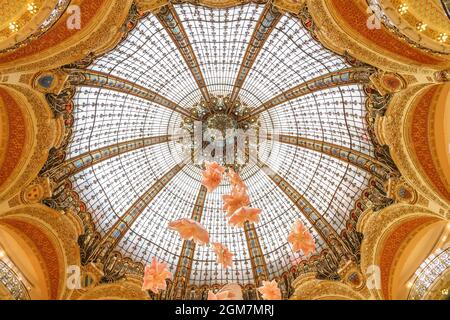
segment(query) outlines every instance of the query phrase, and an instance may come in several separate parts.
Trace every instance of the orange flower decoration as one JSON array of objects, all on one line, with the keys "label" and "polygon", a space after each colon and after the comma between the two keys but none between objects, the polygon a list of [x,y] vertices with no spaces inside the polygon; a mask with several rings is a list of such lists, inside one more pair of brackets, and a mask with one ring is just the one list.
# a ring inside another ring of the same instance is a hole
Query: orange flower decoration
[{"label": "orange flower decoration", "polygon": [[259,214],[261,213],[261,209],[255,208],[245,207],[243,207],[239,209],[230,217],[229,222],[230,225],[243,228],[246,221],[253,223],[258,223],[259,221]]},{"label": "orange flower decoration", "polygon": [[314,252],[316,248],[315,240],[309,231],[300,220],[297,220],[294,225],[291,232],[288,237],[288,241],[293,245],[293,250],[296,252],[302,251],[304,255],[307,255]]},{"label": "orange flower decoration", "polygon": [[228,248],[225,246],[219,243],[212,243],[212,247],[217,256],[217,263],[218,263],[222,264],[224,268],[227,268],[232,266],[232,258],[234,254],[230,252]]},{"label": "orange flower decoration", "polygon": [[166,263],[159,263],[154,256],[152,262],[150,266],[146,266],[144,274],[144,280],[142,289],[143,291],[150,290],[156,294],[157,294],[159,289],[164,290],[166,289],[166,280],[172,278],[172,274],[168,270]]},{"label": "orange flower decoration", "polygon": [[207,163],[206,165],[206,169],[203,171],[202,176],[203,174],[202,185],[203,185],[207,188],[208,192],[213,192],[220,184],[223,178],[223,173],[225,172],[225,168],[224,168],[215,162],[211,163]]},{"label": "orange flower decoration", "polygon": [[282,300],[281,291],[278,287],[278,283],[274,280],[272,281],[263,281],[263,286],[258,288],[258,291],[262,294],[262,298],[265,300]]},{"label": "orange flower decoration", "polygon": [[175,221],[169,223],[169,229],[179,232],[182,239],[187,240],[194,240],[197,244],[204,245],[209,243],[209,234],[207,230],[199,223],[191,219],[184,218],[179,220]]},{"label": "orange flower decoration", "polygon": [[240,188],[247,189],[247,187],[243,180],[242,179],[239,174],[238,174],[231,168],[230,167],[228,174],[228,176],[230,180],[230,182],[233,188]]},{"label": "orange flower decoration", "polygon": [[211,291],[208,292],[208,299],[206,300],[243,300],[243,296],[241,287],[237,284],[228,284],[230,285],[225,285],[219,292],[215,294]]},{"label": "orange flower decoration", "polygon": [[230,195],[223,195],[223,200],[225,203],[223,209],[228,212],[227,213],[227,217],[231,216],[234,212],[242,207],[247,206],[250,204],[250,200],[248,195],[246,189],[237,187],[232,189],[232,191]]}]

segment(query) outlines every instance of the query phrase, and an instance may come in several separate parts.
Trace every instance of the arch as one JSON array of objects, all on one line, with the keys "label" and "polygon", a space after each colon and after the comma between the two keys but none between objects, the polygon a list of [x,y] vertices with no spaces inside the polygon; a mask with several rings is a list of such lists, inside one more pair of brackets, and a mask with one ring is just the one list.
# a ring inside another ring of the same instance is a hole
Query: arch
[{"label": "arch", "polygon": [[33,70],[49,70],[84,58],[90,53],[101,49],[105,42],[109,43],[119,40],[121,35],[119,30],[128,14],[132,1],[128,0],[123,1],[105,0],[92,1],[88,0],[80,0],[70,4],[75,5],[79,8],[81,29],[67,27],[68,20],[71,12],[75,15],[75,11],[69,11],[65,14],[46,32],[38,38],[31,41],[27,45],[5,54],[0,57],[0,70],[6,73],[11,72],[17,72]]},{"label": "arch", "polygon": [[0,201],[9,199],[30,183],[38,174],[48,157],[48,151],[55,143],[57,126],[53,114],[41,95],[26,87],[10,84],[12,85],[0,85],[0,133]]},{"label": "arch", "polygon": [[392,156],[398,168],[408,183],[429,200],[428,207],[444,216],[449,216],[450,200],[450,155],[447,150],[450,140],[450,113],[447,107],[450,89],[450,84],[441,84],[439,85],[420,85],[408,88],[402,92],[395,94],[392,99],[385,116],[379,119],[377,129],[382,141],[388,145]]},{"label": "arch", "polygon": [[363,300],[368,299],[363,294],[353,289],[349,286],[341,282],[336,281],[322,280],[316,279],[314,274],[307,274],[299,278],[293,284],[295,291],[290,300]]},{"label": "arch", "polygon": [[366,25],[370,16],[367,2],[363,0],[354,1],[338,0],[308,0],[307,4],[315,22],[319,26],[318,37],[336,51],[342,53],[347,50],[351,55],[360,60],[385,70],[407,74],[415,74],[432,75],[437,70],[447,69],[450,65],[450,61],[445,57],[429,53],[414,47],[398,37],[382,25],[378,28],[370,29]]},{"label": "arch", "polygon": [[133,279],[128,279],[121,282],[109,284],[102,284],[95,287],[87,291],[80,296],[77,300],[150,300],[148,294],[144,291],[142,291],[140,282]]},{"label": "arch", "polygon": [[[406,298],[399,285],[404,285],[402,278],[410,276],[415,264],[420,264],[429,254],[440,233],[436,234],[436,230],[440,230],[448,222],[438,215],[422,207],[399,204],[395,204],[376,213],[370,210],[364,213],[358,225],[358,229],[365,235],[361,248],[361,271],[369,270],[373,266],[378,266],[380,271],[379,277],[380,285],[369,289],[372,295],[379,299],[395,299]],[[416,259],[410,261],[412,247],[414,250]],[[409,261],[409,265],[404,264]]]},{"label": "arch", "polygon": [[407,144],[414,163],[420,170],[439,195],[450,202],[450,111],[448,108],[450,101],[450,82],[449,84],[435,85],[425,89],[416,96],[411,103],[406,119],[407,129]]},{"label": "arch", "polygon": [[[40,28],[41,24],[52,25],[60,15],[62,10],[66,7],[66,3],[59,4],[57,0],[36,0],[30,3],[23,0],[18,1],[9,1],[2,3],[2,19],[0,19],[0,51],[6,52],[27,44],[28,39],[37,37],[45,32],[45,28]],[[53,15],[51,15],[53,10],[55,10]]]},{"label": "arch", "polygon": [[11,210],[0,214],[0,244],[8,257],[24,275],[30,285],[30,294],[32,298],[41,299],[65,299],[71,296],[72,291],[67,288],[66,281],[66,271],[68,266],[80,266],[80,260],[79,248],[75,245],[81,232],[81,226],[74,217],[51,209],[42,205],[32,205]]}]

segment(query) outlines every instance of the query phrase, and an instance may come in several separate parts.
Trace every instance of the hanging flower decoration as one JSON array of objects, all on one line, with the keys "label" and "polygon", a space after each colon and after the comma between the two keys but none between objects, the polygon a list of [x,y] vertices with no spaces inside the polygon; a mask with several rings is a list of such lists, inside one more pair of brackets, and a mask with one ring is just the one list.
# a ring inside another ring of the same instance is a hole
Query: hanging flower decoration
[{"label": "hanging flower decoration", "polygon": [[316,250],[316,246],[315,241],[313,237],[309,231],[301,221],[297,220],[292,228],[292,230],[288,237],[288,242],[292,244],[294,252],[302,251],[303,255],[307,255],[314,252]]},{"label": "hanging flower decoration", "polygon": [[183,240],[192,240],[198,244],[205,245],[209,243],[209,234],[207,230],[199,223],[191,219],[184,218],[179,220],[175,221],[169,223],[169,229],[173,230],[178,232]]},{"label": "hanging flower decoration", "polygon": [[229,218],[229,224],[236,227],[240,227],[243,228],[246,221],[247,222],[254,223],[258,223],[259,221],[259,214],[261,213],[261,209],[247,207],[245,206],[235,211],[233,215]]},{"label": "hanging flower decoration", "polygon": [[210,193],[214,191],[220,184],[223,178],[223,173],[225,172],[225,168],[224,168],[215,162],[211,162],[213,163],[208,163],[206,164],[206,168],[202,173],[203,178],[201,183],[205,186]]},{"label": "hanging flower decoration", "polygon": [[241,287],[237,284],[229,284],[224,286],[221,290],[219,290],[216,294],[211,291],[208,292],[208,299],[206,300],[243,300],[243,296]]},{"label": "hanging flower decoration", "polygon": [[245,183],[242,179],[239,174],[237,174],[231,167],[228,172],[228,176],[230,180],[230,184],[231,184],[233,188],[247,189],[247,187]]},{"label": "hanging flower decoration", "polygon": [[262,298],[265,300],[282,300],[281,291],[278,287],[278,284],[275,279],[271,281],[264,281],[262,282],[263,286],[258,288],[258,291],[262,294]]},{"label": "hanging flower decoration", "polygon": [[250,200],[246,189],[237,187],[233,188],[231,194],[227,195],[223,195],[222,198],[224,202],[224,206],[223,208],[227,213],[227,217],[230,217],[234,212],[242,207],[247,206],[250,204]]},{"label": "hanging flower decoration", "polygon": [[224,269],[232,266],[232,258],[234,254],[229,251],[229,249],[225,246],[219,243],[212,243],[212,247],[217,256],[217,258],[216,262],[223,265]]},{"label": "hanging flower decoration", "polygon": [[156,294],[158,293],[158,290],[166,290],[166,280],[172,278],[172,275],[170,271],[169,272],[166,263],[159,263],[154,256],[152,262],[150,266],[146,266],[144,274],[144,278],[142,290],[144,291],[149,290]]}]

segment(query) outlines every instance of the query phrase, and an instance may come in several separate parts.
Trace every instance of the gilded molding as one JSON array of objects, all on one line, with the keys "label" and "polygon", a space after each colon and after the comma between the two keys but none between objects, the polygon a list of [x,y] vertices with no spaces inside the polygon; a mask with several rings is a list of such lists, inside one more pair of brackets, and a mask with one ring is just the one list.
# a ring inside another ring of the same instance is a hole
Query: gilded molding
[{"label": "gilded molding", "polygon": [[155,13],[164,6],[169,4],[169,0],[135,0],[135,3],[139,12],[143,14],[147,13],[148,12]]},{"label": "gilded molding", "polygon": [[[3,219],[22,221],[26,222],[37,228],[47,236],[53,242],[58,243],[55,248],[58,255],[58,260],[64,263],[58,271],[60,282],[58,286],[58,299],[65,299],[72,293],[67,289],[66,282],[66,274],[67,266],[72,265],[80,266],[80,258],[79,247],[75,245],[79,235],[77,228],[70,219],[62,212],[58,212],[43,205],[37,204],[18,207],[9,211],[0,213],[0,224]],[[39,251],[39,243],[34,243],[34,244]]]},{"label": "gilded molding", "polygon": [[83,28],[74,36],[70,37],[61,43],[36,54],[31,55],[22,60],[16,60],[9,62],[0,65],[0,69],[2,73],[8,73],[35,70],[50,70],[80,60],[92,52],[100,54],[113,48],[120,40],[123,35],[121,29],[132,5],[132,0],[117,1],[115,0],[106,0],[101,14],[98,14],[98,18],[93,18],[88,25]]},{"label": "gilded molding", "polygon": [[29,136],[34,138],[27,144],[27,149],[32,151],[22,159],[21,171],[9,183],[9,187],[0,194],[0,200],[5,200],[10,198],[19,193],[23,188],[31,183],[36,177],[47,159],[50,148],[54,146],[55,138],[55,121],[51,112],[41,96],[31,89],[23,86],[8,84],[2,85],[7,88],[18,97],[23,97],[21,100],[32,122],[27,128],[30,128]]},{"label": "gilded molding", "polygon": [[[399,170],[407,183],[428,199],[437,203],[443,208],[449,210],[450,204],[439,196],[426,181],[421,171],[412,161],[412,157],[410,153],[408,145],[409,141],[407,137],[408,135],[409,124],[407,123],[408,115],[412,107],[414,99],[430,86],[424,85],[417,85],[419,86],[410,87],[394,95],[390,103],[386,113],[382,121],[382,135],[387,143],[393,159]],[[442,213],[444,217],[446,213]]]},{"label": "gilded molding", "polygon": [[431,77],[435,71],[442,69],[442,67],[436,66],[413,65],[408,61],[402,61],[387,52],[378,52],[367,47],[355,38],[346,30],[344,30],[345,27],[339,23],[337,18],[333,14],[330,8],[331,4],[326,0],[306,0],[308,8],[318,28],[317,32],[317,37],[328,47],[332,50],[338,53],[343,54],[347,52],[357,59],[365,62],[384,70],[396,73],[405,74],[411,74],[415,75],[419,74]]},{"label": "gilded molding", "polygon": [[141,290],[142,285],[140,285],[134,280],[124,280],[111,284],[103,284],[95,287],[89,290],[80,296],[77,300],[150,300],[147,294]]},{"label": "gilded molding", "polygon": [[310,274],[295,283],[295,291],[290,300],[325,300],[329,299],[334,300],[366,300],[367,297],[351,288],[351,287],[343,283],[337,281],[319,280],[315,278],[314,274]]},{"label": "gilded molding", "polygon": [[288,12],[295,15],[300,13],[305,3],[305,0],[274,0],[273,3],[274,6],[283,11]]},{"label": "gilded molding", "polygon": [[[361,262],[360,267],[363,273],[370,270],[371,266],[381,266],[382,262],[380,259],[383,249],[385,240],[392,232],[398,226],[405,222],[419,218],[429,218],[438,221],[441,217],[427,209],[422,207],[403,204],[394,204],[378,212],[368,211],[358,226],[358,229],[365,235],[361,247]],[[372,295],[378,299],[387,299],[383,295],[382,288],[369,289]],[[389,270],[383,270],[386,272]]]}]

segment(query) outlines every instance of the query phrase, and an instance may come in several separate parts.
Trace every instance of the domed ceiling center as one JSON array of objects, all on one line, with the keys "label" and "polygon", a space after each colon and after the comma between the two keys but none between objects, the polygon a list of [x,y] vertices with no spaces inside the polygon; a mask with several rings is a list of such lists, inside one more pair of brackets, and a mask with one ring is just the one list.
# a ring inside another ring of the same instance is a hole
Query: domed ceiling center
[{"label": "domed ceiling center", "polygon": [[[259,116],[245,117],[251,114],[251,108],[238,99],[232,102],[229,96],[213,96],[210,101],[202,101],[194,105],[190,110],[191,116],[184,118],[180,125],[187,135],[187,139],[182,141],[183,147],[191,150],[192,158],[195,164],[204,167],[205,161],[218,163],[225,167],[230,167],[239,171],[248,161],[249,145],[251,140],[257,144],[260,130]],[[195,152],[200,143],[202,147],[201,160],[195,160]]]}]

